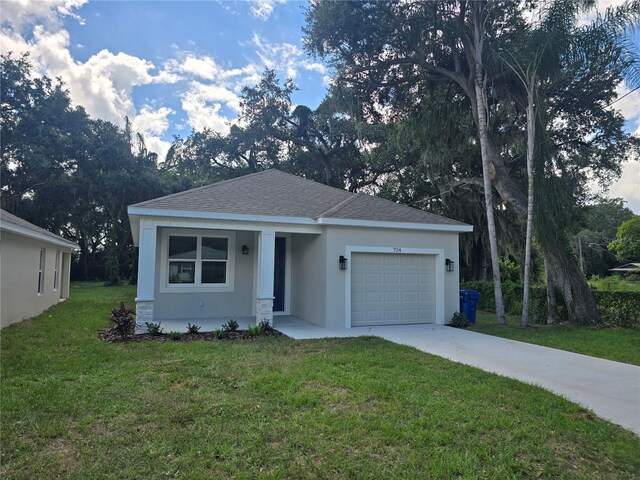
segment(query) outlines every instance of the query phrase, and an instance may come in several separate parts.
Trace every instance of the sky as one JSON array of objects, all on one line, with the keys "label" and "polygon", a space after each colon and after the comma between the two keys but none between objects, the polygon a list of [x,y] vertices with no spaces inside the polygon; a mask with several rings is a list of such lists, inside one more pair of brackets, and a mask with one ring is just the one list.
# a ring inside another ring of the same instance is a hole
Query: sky
[{"label": "sky", "polygon": [[[307,56],[302,48],[305,2],[281,0],[209,1],[177,2],[170,1],[2,0],[0,7],[0,52],[29,52],[40,73],[64,79],[74,104],[82,105],[92,117],[105,119],[122,125],[126,115],[130,118],[134,129],[145,136],[147,147],[164,158],[174,135],[186,136],[194,129],[210,128],[225,134],[239,113],[239,95],[243,87],[256,84],[265,68],[275,69],[281,79],[292,78],[299,89],[293,96],[293,102],[315,108],[324,96],[332,74],[321,61]],[[635,213],[640,213],[640,160],[625,163],[622,177],[610,188],[609,197],[623,197]],[[626,129],[640,135],[640,89],[616,103],[627,120]],[[621,0],[600,0],[601,8]],[[620,97],[630,90],[625,84],[619,87]],[[640,32],[636,32],[635,40],[640,42]]]}]

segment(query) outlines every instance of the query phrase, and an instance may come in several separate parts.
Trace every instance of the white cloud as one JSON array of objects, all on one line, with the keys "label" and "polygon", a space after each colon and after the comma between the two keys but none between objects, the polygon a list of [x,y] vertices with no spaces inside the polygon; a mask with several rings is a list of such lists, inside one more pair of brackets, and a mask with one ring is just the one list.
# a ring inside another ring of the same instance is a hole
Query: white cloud
[{"label": "white cloud", "polygon": [[250,0],[251,6],[250,10],[253,15],[263,20],[265,20],[269,18],[273,12],[277,4],[285,4],[287,0]]},{"label": "white cloud", "polygon": [[[102,50],[88,58],[85,62],[76,62],[69,51],[70,43],[69,32],[61,27],[60,18],[67,16],[73,16],[79,19],[74,13],[74,9],[84,4],[86,0],[65,0],[36,1],[22,0],[18,2],[7,2],[8,9],[3,1],[2,20],[5,24],[0,32],[0,48],[3,53],[11,51],[18,55],[28,51],[34,65],[39,72],[52,78],[61,77],[65,83],[74,104],[83,106],[91,117],[105,119],[123,125],[125,115],[132,119],[134,130],[144,135],[148,148],[164,158],[170,144],[160,138],[169,128],[168,116],[175,112],[165,106],[154,110],[147,105],[137,112],[131,94],[135,87],[152,83],[174,83],[180,80],[180,76],[165,70],[154,76],[152,72],[156,68],[151,62],[122,52],[114,53],[107,50]],[[30,23],[35,25],[27,42],[20,32]]]},{"label": "white cloud", "polygon": [[189,125],[196,130],[210,129],[222,133],[228,133],[231,119],[223,115],[221,112],[223,104],[235,111],[239,111],[239,99],[237,95],[224,87],[215,85],[207,85],[197,82],[192,82],[189,89],[182,97],[182,108],[187,115]]},{"label": "white cloud", "polygon": [[285,42],[278,44],[269,42],[254,32],[251,43],[256,47],[256,53],[259,57],[266,68],[273,69],[285,73],[287,78],[295,79],[300,69],[308,71],[312,71],[322,75],[326,74],[326,67],[319,63],[310,61],[298,46]]},{"label": "white cloud", "polygon": [[[612,198],[619,197],[627,201],[627,207],[631,209],[635,214],[640,214],[640,160],[635,159],[628,162],[623,166],[622,174],[619,180],[610,188],[608,196]],[[640,135],[640,127],[638,133]]]},{"label": "white cloud", "polygon": [[132,120],[132,129],[145,135],[160,135],[165,134],[169,126],[168,116],[175,113],[173,109],[167,107],[163,107],[153,110],[151,106],[145,104],[140,111]]},{"label": "white cloud", "polygon": [[636,90],[631,93],[631,89],[623,82],[617,87],[617,97],[619,100],[610,107],[620,111],[627,121],[639,123],[640,121],[640,90]]},{"label": "white cloud", "polygon": [[36,22],[43,23],[50,26],[59,24],[60,17],[71,16],[79,20],[82,25],[83,20],[73,11],[85,4],[89,0],[20,0],[16,1],[8,0],[3,0],[0,12],[0,21],[3,23],[7,22],[15,31],[21,31],[24,27],[30,23]]}]

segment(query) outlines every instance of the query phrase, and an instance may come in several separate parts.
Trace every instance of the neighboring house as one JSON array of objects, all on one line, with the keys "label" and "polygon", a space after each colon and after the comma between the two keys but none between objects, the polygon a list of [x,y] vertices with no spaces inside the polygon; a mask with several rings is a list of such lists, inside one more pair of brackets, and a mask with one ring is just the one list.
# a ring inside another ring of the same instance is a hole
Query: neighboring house
[{"label": "neighboring house", "polygon": [[0,209],[0,328],[37,315],[58,302],[68,298],[71,260],[71,252],[77,245],[5,211]]},{"label": "neighboring house", "polygon": [[633,262],[631,263],[625,264],[608,270],[611,272],[620,273],[626,274],[627,273],[631,274],[633,273],[637,274],[640,273],[640,262]]},{"label": "neighboring house", "polygon": [[447,324],[459,305],[459,233],[472,231],[472,226],[373,196],[334,188],[273,169],[131,205],[128,210],[135,245],[139,246],[138,283],[136,312],[139,326],[149,321],[210,319],[218,317],[251,316],[271,322],[274,314],[292,315],[328,328],[340,328],[356,326],[423,323]]}]

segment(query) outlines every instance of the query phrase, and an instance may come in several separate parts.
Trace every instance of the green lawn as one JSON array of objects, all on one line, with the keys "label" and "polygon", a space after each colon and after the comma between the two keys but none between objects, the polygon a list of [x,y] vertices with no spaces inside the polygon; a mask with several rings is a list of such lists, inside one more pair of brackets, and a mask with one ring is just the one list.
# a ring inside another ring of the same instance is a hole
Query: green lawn
[{"label": "green lawn", "polygon": [[567,324],[559,325],[540,325],[534,324],[525,329],[519,328],[520,317],[514,316],[507,316],[507,326],[497,325],[494,313],[478,312],[476,325],[469,328],[473,331],[574,352],[622,362],[640,365],[640,329],[615,327],[605,328],[593,328],[579,327]]},{"label": "green lawn", "polygon": [[353,478],[512,479],[535,478],[598,479],[638,478],[640,467],[637,437],[544,390],[483,372],[375,338],[340,339],[297,342],[283,337],[238,342],[148,343],[106,344],[98,340],[98,330],[106,325],[109,311],[120,299],[132,304],[133,289],[84,285],[73,285],[71,299],[35,319],[2,330],[1,347],[2,382],[0,388],[0,478],[33,479],[58,478],[154,478],[214,479],[223,478]]}]

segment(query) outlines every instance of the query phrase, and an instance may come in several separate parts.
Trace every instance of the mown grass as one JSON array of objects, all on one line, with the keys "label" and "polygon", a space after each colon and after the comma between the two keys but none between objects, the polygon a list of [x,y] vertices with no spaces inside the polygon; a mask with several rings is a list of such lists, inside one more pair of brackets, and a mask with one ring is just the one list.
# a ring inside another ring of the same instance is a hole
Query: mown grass
[{"label": "mown grass", "polygon": [[108,312],[120,299],[132,304],[133,288],[73,285],[71,299],[35,319],[3,330],[1,341],[2,382],[0,387],[1,477],[21,479],[64,478],[188,478],[358,478],[507,479],[540,478],[594,479],[639,478],[638,437],[544,390],[374,338],[335,339],[299,342],[282,337],[238,342],[161,342],[106,344],[98,340],[97,331],[107,325]]},{"label": "mown grass", "polygon": [[640,329],[615,327],[599,328],[582,327],[568,324],[550,325],[533,324],[524,329],[519,326],[520,317],[508,315],[506,326],[497,325],[495,313],[478,312],[475,326],[470,327],[472,331],[550,347],[616,361],[633,364],[640,365]]}]

